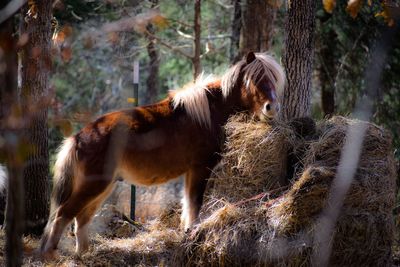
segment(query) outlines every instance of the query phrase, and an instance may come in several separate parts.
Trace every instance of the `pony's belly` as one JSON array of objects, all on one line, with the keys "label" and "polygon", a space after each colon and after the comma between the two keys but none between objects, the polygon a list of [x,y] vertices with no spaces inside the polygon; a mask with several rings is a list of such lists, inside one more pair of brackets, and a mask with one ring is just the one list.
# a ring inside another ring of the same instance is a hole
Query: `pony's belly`
[{"label": "pony's belly", "polygon": [[140,166],[142,167],[134,166],[126,166],[126,165],[118,169],[118,174],[126,181],[133,184],[149,186],[153,185],[162,184],[167,182],[178,177],[186,172],[183,168],[166,168],[162,169],[158,166]]}]

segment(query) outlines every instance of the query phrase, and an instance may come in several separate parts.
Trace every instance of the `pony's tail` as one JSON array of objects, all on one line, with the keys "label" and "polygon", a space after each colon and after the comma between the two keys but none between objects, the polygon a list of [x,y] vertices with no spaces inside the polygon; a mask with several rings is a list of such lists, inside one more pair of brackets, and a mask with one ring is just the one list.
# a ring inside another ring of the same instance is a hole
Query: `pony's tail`
[{"label": "pony's tail", "polygon": [[54,167],[54,171],[53,188],[51,198],[50,215],[45,229],[42,238],[41,242],[41,246],[42,252],[47,242],[48,237],[51,229],[52,223],[56,216],[57,209],[68,200],[72,193],[73,187],[73,183],[75,172],[77,160],[76,153],[76,141],[74,137],[70,137],[65,139],[63,143],[60,147]]},{"label": "pony's tail", "polygon": [[72,192],[73,184],[73,178],[75,174],[76,164],[77,160],[76,153],[76,141],[74,137],[70,137],[65,139],[57,155],[54,170],[53,189],[51,199],[51,203],[50,214],[54,213],[58,207],[65,203],[69,198]]}]

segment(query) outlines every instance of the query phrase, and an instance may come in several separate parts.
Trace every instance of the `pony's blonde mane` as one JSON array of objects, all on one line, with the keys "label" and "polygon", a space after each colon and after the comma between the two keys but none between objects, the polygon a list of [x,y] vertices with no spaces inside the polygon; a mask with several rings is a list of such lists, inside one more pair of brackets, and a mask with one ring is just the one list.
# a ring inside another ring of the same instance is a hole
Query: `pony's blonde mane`
[{"label": "pony's blonde mane", "polygon": [[242,60],[230,68],[227,72],[222,78],[221,83],[222,92],[225,97],[229,96],[234,87],[237,83],[237,81],[242,70],[244,71],[243,82],[248,88],[251,81],[257,83],[257,79],[265,78],[272,82],[278,96],[282,95],[286,79],[284,71],[280,64],[271,56],[267,54],[263,53],[255,53],[256,59],[252,62],[246,65],[246,61]]},{"label": "pony's blonde mane", "polygon": [[181,89],[170,91],[170,95],[172,96],[172,100],[174,109],[182,105],[186,111],[191,118],[200,124],[210,128],[211,126],[210,110],[207,95],[208,89],[207,85],[216,79],[211,75],[204,77],[203,73],[198,76],[194,82],[189,84],[185,86]]}]

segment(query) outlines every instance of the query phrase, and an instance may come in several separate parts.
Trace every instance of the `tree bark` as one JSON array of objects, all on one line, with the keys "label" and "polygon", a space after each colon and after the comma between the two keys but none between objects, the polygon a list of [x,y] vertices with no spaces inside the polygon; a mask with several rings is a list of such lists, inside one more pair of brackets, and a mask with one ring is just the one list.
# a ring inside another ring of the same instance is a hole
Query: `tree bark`
[{"label": "tree bark", "polygon": [[230,60],[232,64],[233,64],[240,60],[239,52],[240,36],[240,32],[242,27],[242,23],[241,21],[242,17],[241,6],[241,0],[232,0],[232,5],[234,6],[234,10],[233,15],[231,27],[231,33],[230,56]]},{"label": "tree bark", "polygon": [[249,52],[262,52],[266,51],[270,48],[272,41],[273,28],[274,22],[276,15],[276,9],[267,2],[269,1],[250,0],[246,0],[242,7],[242,28],[240,38],[239,60],[241,58]]},{"label": "tree bark", "polygon": [[41,1],[34,1],[36,8],[36,14],[28,15],[26,7],[22,11],[22,16],[24,19],[21,26],[21,35],[27,34],[29,39],[22,52],[21,87],[21,98],[23,109],[30,114],[30,120],[27,125],[25,131],[25,137],[30,147],[29,155],[23,172],[25,192],[25,217],[26,221],[25,230],[26,234],[40,235],[47,221],[49,210],[49,166],[48,143],[47,108],[48,105],[49,77],[51,67],[50,48],[51,32],[52,0],[43,0]]},{"label": "tree bark", "polygon": [[[21,162],[17,156],[18,150],[18,144],[20,140],[18,133],[18,129],[12,129],[8,119],[12,116],[11,112],[17,110],[17,63],[16,42],[13,37],[14,29],[13,16],[12,16],[0,25],[0,49],[2,52],[0,56],[0,64],[5,68],[0,73],[0,107],[0,136],[5,140],[4,144],[0,146],[1,153],[5,156],[8,173],[7,200],[6,215],[6,239],[5,250],[6,258],[5,262],[6,266],[21,266],[22,262],[22,243],[23,219],[23,194],[21,166]],[[6,1],[0,5],[1,9],[10,1]]]},{"label": "tree bark", "polygon": [[201,38],[201,0],[195,0],[194,15],[194,54],[192,59],[193,67],[193,71],[194,79],[196,79],[201,72],[201,63],[200,59],[201,47],[201,42],[200,44]]},{"label": "tree bark", "polygon": [[[150,24],[147,28],[148,32],[152,34],[147,36],[148,42],[147,47],[147,51],[149,58],[149,72],[146,83],[147,89],[145,95],[144,103],[147,104],[155,102],[157,98],[159,90],[159,56],[157,48],[155,44],[156,41],[154,37],[154,26]],[[158,5],[158,0],[152,0],[152,8]]]},{"label": "tree bark", "polygon": [[288,120],[294,118],[304,117],[310,115],[311,84],[312,78],[312,68],[314,53],[315,8],[315,0],[292,0],[288,2],[288,8],[285,26],[285,52],[283,58],[283,63],[286,71],[287,79],[287,84],[283,95],[281,109],[281,119]]}]

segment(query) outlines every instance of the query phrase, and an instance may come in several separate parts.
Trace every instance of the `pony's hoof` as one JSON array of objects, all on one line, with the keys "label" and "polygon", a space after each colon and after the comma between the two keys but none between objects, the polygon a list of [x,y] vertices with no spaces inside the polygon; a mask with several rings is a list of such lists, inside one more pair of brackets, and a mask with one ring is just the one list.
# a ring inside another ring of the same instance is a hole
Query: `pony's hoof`
[{"label": "pony's hoof", "polygon": [[45,262],[53,261],[58,259],[59,258],[59,254],[58,254],[57,250],[49,250],[51,251],[41,252],[40,255],[40,259]]},{"label": "pony's hoof", "polygon": [[75,251],[75,257],[80,258],[82,258],[84,254],[85,254],[89,251],[89,247],[87,247],[87,248],[79,250],[80,251]]}]

